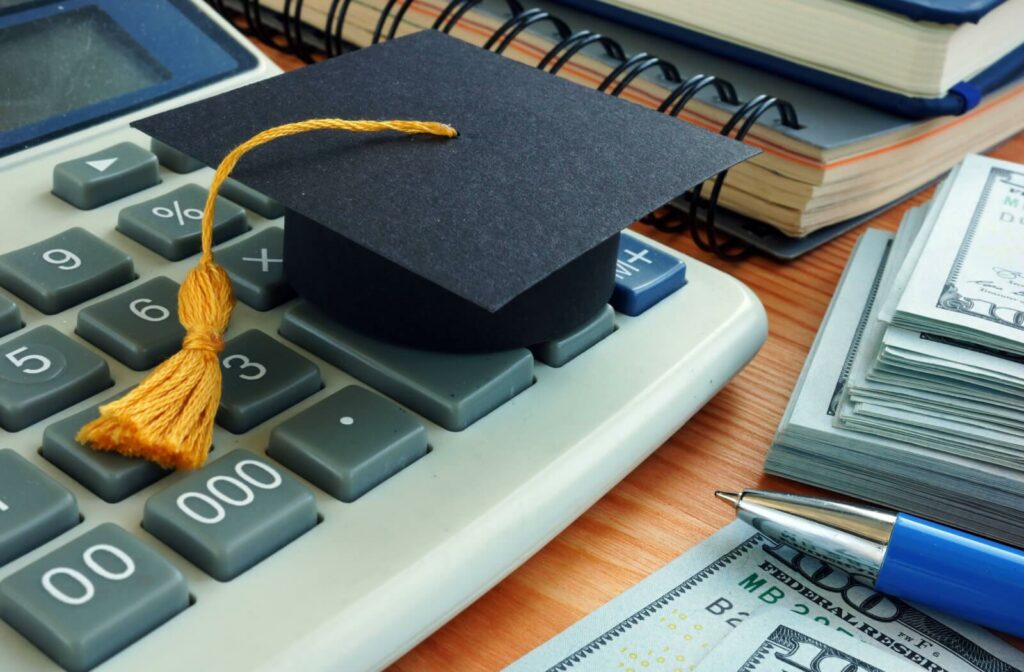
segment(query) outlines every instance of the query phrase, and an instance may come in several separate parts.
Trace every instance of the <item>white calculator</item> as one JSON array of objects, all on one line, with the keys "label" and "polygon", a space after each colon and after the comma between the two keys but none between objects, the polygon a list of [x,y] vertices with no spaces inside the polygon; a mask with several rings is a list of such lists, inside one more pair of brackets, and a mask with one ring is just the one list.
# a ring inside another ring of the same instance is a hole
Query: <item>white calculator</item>
[{"label": "white calculator", "polygon": [[187,0],[64,0],[0,3],[0,327],[0,667],[4,670],[361,670],[383,668],[488,590],[574,520],[679,428],[753,357],[766,337],[766,316],[757,298],[736,279],[639,235],[623,233],[614,295],[609,306],[570,335],[529,349],[469,355],[431,353],[380,343],[331,321],[293,294],[281,269],[281,206],[238,182],[225,187],[217,213],[217,259],[229,270],[239,301],[221,360],[225,384],[210,461],[200,471],[177,473],[78,444],[74,436],[104,402],[124,393],[181,344],[175,294],[199,247],[199,221],[212,170],[128,127],[131,120],[277,74],[275,67],[204,4]]}]

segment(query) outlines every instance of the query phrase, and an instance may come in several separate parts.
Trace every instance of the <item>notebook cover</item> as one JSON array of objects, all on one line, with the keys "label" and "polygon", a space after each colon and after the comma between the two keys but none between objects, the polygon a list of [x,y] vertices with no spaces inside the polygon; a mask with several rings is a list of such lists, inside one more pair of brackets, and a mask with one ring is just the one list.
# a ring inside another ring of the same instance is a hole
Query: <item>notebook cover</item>
[{"label": "notebook cover", "polygon": [[914,20],[956,24],[969,23],[976,23],[994,9],[1005,2],[1005,0],[857,0],[862,4],[873,6],[880,9],[904,15]]},{"label": "notebook cover", "polygon": [[820,229],[800,238],[790,237],[771,226],[740,214],[720,208],[716,220],[717,228],[742,240],[766,255],[785,261],[792,260],[825,244],[853,229],[866,223],[887,210],[927,189],[940,177],[874,210]]},{"label": "notebook cover", "polygon": [[[1024,74],[1024,45],[1012,51],[971,80],[959,84],[941,98],[921,98],[907,96],[844,78],[644,15],[595,0],[550,0],[565,7],[569,7],[691,47],[773,74],[909,119],[920,119],[946,115],[959,115],[975,107],[983,96],[1009,81]],[[865,3],[880,6],[884,4],[948,6],[953,3],[936,1],[919,3],[908,0],[875,0]],[[987,11],[1001,3],[997,0],[986,0],[990,6]]]}]

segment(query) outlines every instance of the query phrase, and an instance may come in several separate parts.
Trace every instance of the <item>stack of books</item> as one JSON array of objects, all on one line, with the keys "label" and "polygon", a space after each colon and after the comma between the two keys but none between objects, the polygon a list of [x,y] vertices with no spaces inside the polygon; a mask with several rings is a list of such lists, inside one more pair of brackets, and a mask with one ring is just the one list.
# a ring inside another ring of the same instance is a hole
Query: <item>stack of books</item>
[{"label": "stack of books", "polygon": [[[769,111],[745,138],[764,153],[730,171],[719,202],[739,220],[765,222],[790,238],[802,238],[827,228],[815,239],[825,241],[939,178],[968,153],[984,151],[1024,128],[1024,0],[981,0],[969,3],[936,3],[924,0],[741,0],[720,3],[686,0],[543,0],[523,5],[515,0],[485,3],[441,0],[307,0],[303,3],[262,0],[264,26],[275,20],[293,46],[309,43],[334,54],[343,43],[362,46],[425,29],[438,29],[531,66],[554,70],[561,57],[573,52],[556,74],[644,105],[658,107],[693,76],[712,74],[731,83],[739,95],[729,102],[712,85],[701,91],[677,115],[692,123],[717,130],[749,99],[763,92],[791,103],[798,113],[799,128],[788,127]],[[235,3],[253,18],[250,3]],[[575,51],[586,37],[586,47]]]}]

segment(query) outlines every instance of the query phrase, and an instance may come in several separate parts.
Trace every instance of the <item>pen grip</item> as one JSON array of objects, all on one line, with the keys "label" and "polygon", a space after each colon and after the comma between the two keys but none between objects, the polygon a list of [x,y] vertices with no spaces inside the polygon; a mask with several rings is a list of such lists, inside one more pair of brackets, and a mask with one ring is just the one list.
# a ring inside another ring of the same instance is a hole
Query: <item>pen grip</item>
[{"label": "pen grip", "polygon": [[1024,551],[906,514],[898,514],[875,586],[882,592],[1017,636],[1024,636]]}]

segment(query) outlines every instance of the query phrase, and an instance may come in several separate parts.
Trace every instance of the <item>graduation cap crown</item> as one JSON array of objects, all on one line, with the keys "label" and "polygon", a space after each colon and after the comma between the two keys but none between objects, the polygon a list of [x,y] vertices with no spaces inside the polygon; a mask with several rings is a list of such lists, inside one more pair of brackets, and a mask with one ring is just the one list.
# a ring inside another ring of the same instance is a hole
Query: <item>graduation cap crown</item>
[{"label": "graduation cap crown", "polygon": [[[100,418],[84,428],[78,439],[96,447],[148,458],[167,466],[192,468],[205,462],[220,394],[219,353],[232,302],[229,280],[212,258],[212,213],[218,187],[243,154],[256,147],[232,176],[285,205],[285,273],[298,294],[355,328],[418,347],[468,350],[523,346],[560,335],[591,316],[611,296],[618,233],[630,223],[712,175],[755,153],[745,145],[497,56],[429,30],[279,76],[136,122],[136,127],[183,152],[218,167],[203,216],[203,255],[180,289],[179,314],[188,332],[181,353],[164,363],[131,394],[102,408]],[[321,129],[401,131],[396,134],[306,133]],[[429,118],[446,122],[374,121],[394,118]]]}]

